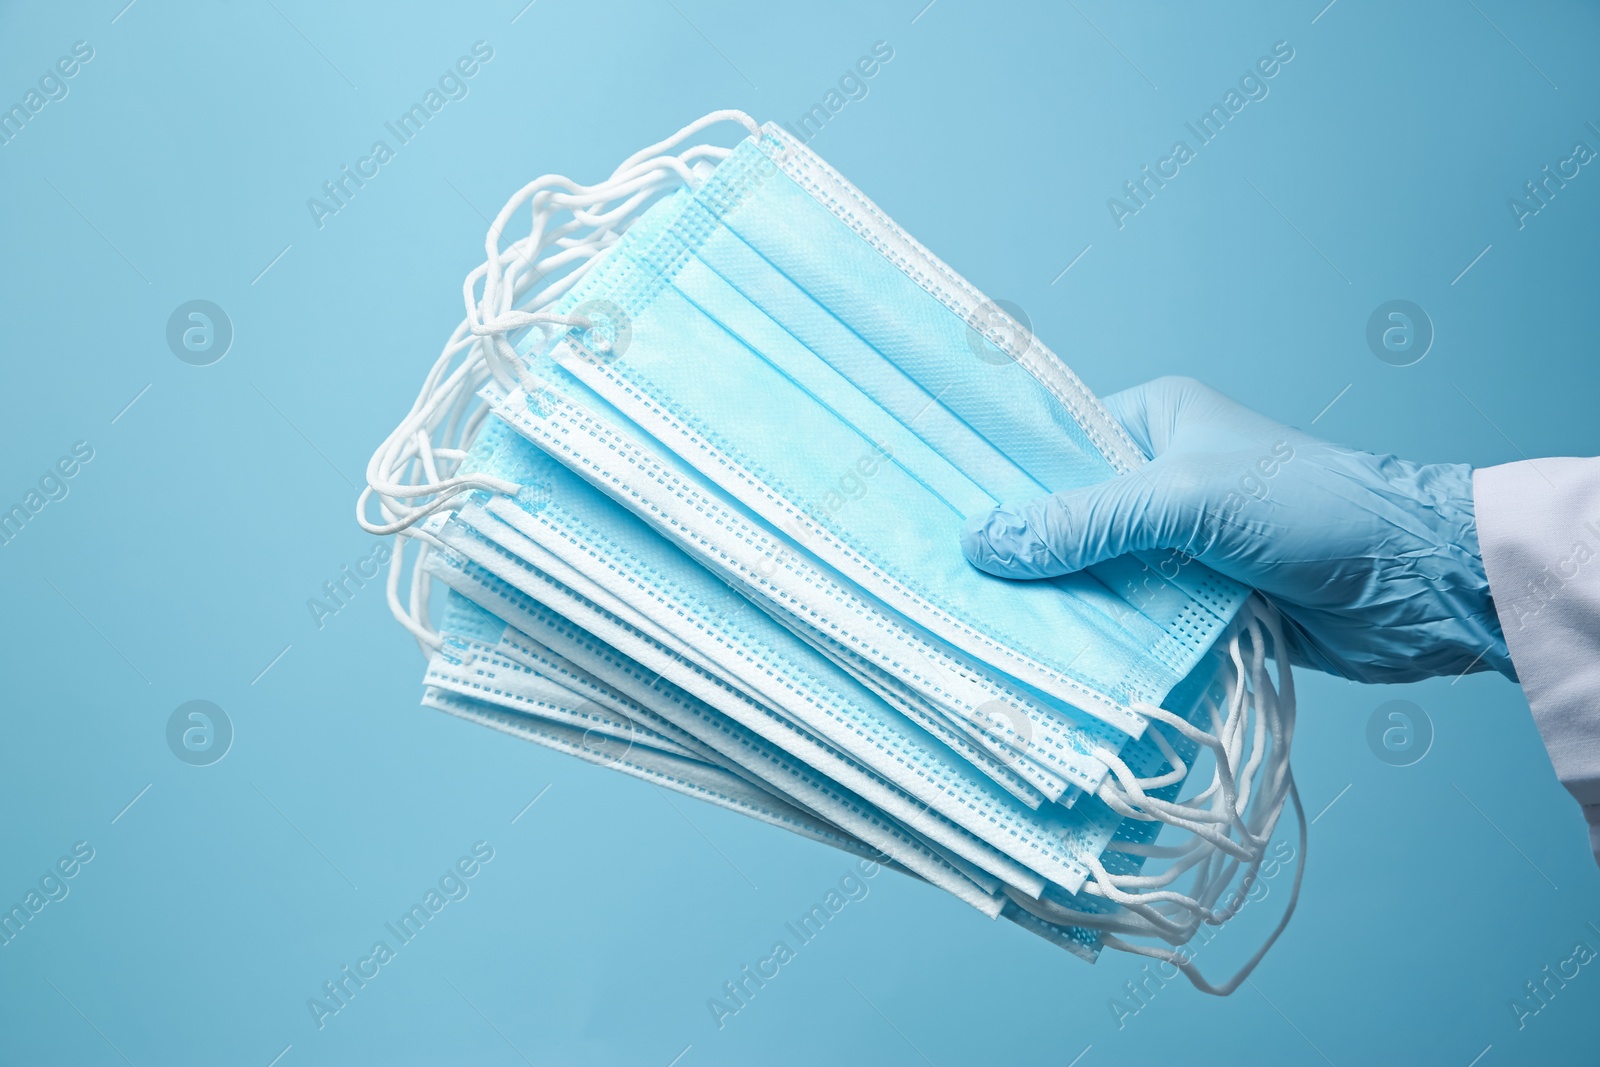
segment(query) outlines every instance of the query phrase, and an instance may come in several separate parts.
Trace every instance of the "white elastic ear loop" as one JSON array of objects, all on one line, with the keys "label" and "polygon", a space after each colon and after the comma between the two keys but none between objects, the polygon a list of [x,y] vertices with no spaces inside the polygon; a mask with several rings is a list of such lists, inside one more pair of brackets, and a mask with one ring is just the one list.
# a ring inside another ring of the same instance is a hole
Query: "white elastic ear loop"
[{"label": "white elastic ear loop", "polygon": [[428,612],[429,584],[424,578],[426,559],[432,547],[427,541],[417,538],[420,542],[418,554],[412,565],[408,604],[402,604],[399,595],[399,583],[406,565],[404,547],[411,535],[407,532],[395,536],[386,582],[386,598],[392,614],[416,639],[425,656],[441,646],[440,634],[432,627]]},{"label": "white elastic ear loop", "polygon": [[[1300,847],[1296,862],[1296,873],[1284,915],[1263,944],[1231,979],[1217,986],[1207,981],[1187,958],[1169,950],[1126,942],[1111,932],[1102,937],[1106,946],[1163,960],[1177,967],[1201,991],[1226,996],[1247,978],[1283,932],[1296,907],[1303,875],[1307,842],[1307,827],[1303,810],[1288,762],[1293,726],[1294,693],[1291,667],[1281,657],[1278,662],[1278,683],[1276,693],[1259,667],[1252,671],[1256,700],[1269,722],[1256,724],[1264,733],[1269,725],[1276,725],[1273,750],[1262,772],[1272,777],[1262,794],[1268,805],[1253,820],[1253,837],[1269,840],[1285,799],[1292,803],[1297,817]],[[1256,617],[1272,635],[1274,649],[1284,649],[1281,621],[1274,610],[1263,603],[1253,606]],[[1262,857],[1258,856],[1251,864],[1234,902],[1217,917],[1224,920],[1236,912],[1252,885]],[[1259,636],[1260,631],[1253,624],[1250,631]]]},{"label": "white elastic ear loop", "polygon": [[[399,576],[405,565],[405,540],[417,524],[456,505],[462,495],[478,489],[514,495],[522,487],[500,478],[456,473],[487,411],[476,398],[479,388],[492,377],[504,388],[537,389],[538,384],[514,349],[509,334],[529,327],[546,331],[590,324],[585,317],[558,315],[546,309],[585,274],[655,196],[693,180],[692,165],[701,159],[724,159],[733,149],[714,145],[695,145],[673,156],[662,154],[711,125],[731,120],[759,138],[760,126],[745,113],[726,109],[705,115],[670,137],[631,154],[605,181],[586,187],[560,176],[547,175],[525,185],[503,207],[485,235],[485,262],[468,274],[462,286],[466,318],[451,335],[406,417],[376,450],[367,467],[368,485],[357,497],[357,521],[370,532],[397,537],[388,587],[391,612],[427,649],[438,644],[427,618],[427,582],[423,566],[433,537],[424,535],[412,571],[409,606],[399,603]],[[533,205],[528,235],[501,247],[507,225],[525,202]],[[374,499],[382,520],[368,518]],[[572,217],[555,221],[561,211]]]},{"label": "white elastic ear loop", "polygon": [[[1168,870],[1152,875],[1111,876],[1097,859],[1089,861],[1094,877],[1083,890],[1123,906],[1122,914],[1087,913],[1010,894],[1019,905],[1051,922],[1106,931],[1107,946],[1182,963],[1175,953],[1123,941],[1112,932],[1157,937],[1176,945],[1189,941],[1201,922],[1217,924],[1227,920],[1241,907],[1258,871],[1285,799],[1293,800],[1301,826],[1300,870],[1304,861],[1304,819],[1288,766],[1294,703],[1292,674],[1280,659],[1277,692],[1263,666],[1262,624],[1271,633],[1275,648],[1283,647],[1280,620],[1268,604],[1252,599],[1243,612],[1240,632],[1231,639],[1228,714],[1223,722],[1213,709],[1214,734],[1207,735],[1163,709],[1149,708],[1150,717],[1179,729],[1188,738],[1211,747],[1218,761],[1212,786],[1203,793],[1226,810],[1207,814],[1236,828],[1244,840],[1224,851],[1218,848],[1212,828],[1178,813],[1186,804],[1151,803],[1140,784],[1121,761],[1110,762],[1112,787],[1101,790],[1113,807],[1139,805],[1134,818],[1152,818],[1191,830],[1211,831],[1180,847],[1132,846],[1122,850],[1135,854],[1158,855],[1177,860]],[[1210,992],[1229,992],[1250,972],[1286,924],[1288,916],[1241,973],[1223,987],[1211,987],[1199,974],[1180,967],[1196,986]],[[1166,885],[1197,864],[1202,865],[1190,896],[1168,891],[1133,893],[1125,891]],[[1215,909],[1216,902],[1244,865],[1244,876],[1226,907]],[[1251,663],[1246,667],[1239,645],[1246,634],[1251,642]],[[1240,768],[1245,734],[1253,733],[1249,756]],[[1235,796],[1231,768],[1238,768],[1241,780]],[[1298,868],[1290,911],[1299,891],[1300,873]],[[1162,753],[1171,762],[1177,753]]]},{"label": "white elastic ear loop", "polygon": [[1227,996],[1248,978],[1285,930],[1296,908],[1303,878],[1307,840],[1307,824],[1297,789],[1290,774],[1288,778],[1288,798],[1295,811],[1298,827],[1299,851],[1297,855],[1294,879],[1290,890],[1289,901],[1279,921],[1260,947],[1232,977],[1217,986],[1205,979],[1191,960],[1174,951],[1128,942],[1111,933],[1102,934],[1102,941],[1107,947],[1168,962],[1180,970],[1196,989],[1217,996]]},{"label": "white elastic ear loop", "polygon": [[[656,154],[711,125],[731,118],[757,136],[760,127],[744,113],[728,111],[709,114],[667,139],[630,156],[605,182],[583,187],[558,176],[545,176],[520,189],[500,211],[486,237],[486,262],[466,278],[463,293],[470,331],[481,339],[495,375],[503,386],[519,385],[526,389],[533,385],[522,368],[507,335],[521,329],[588,325],[588,321],[543,310],[598,260],[594,257],[618,239],[617,225],[630,221],[653,195],[693,180],[687,160],[729,151],[699,145],[675,157]],[[517,242],[503,252],[498,246],[503,229],[525,202],[532,206],[530,243],[541,250],[553,243],[563,250],[535,264],[526,242]],[[546,285],[530,308],[514,308],[518,294],[531,283],[523,283],[519,262],[545,281],[548,271],[579,259],[587,259],[564,277]],[[575,218],[544,233],[553,208],[571,208]],[[582,239],[566,236],[585,223],[598,227]],[[586,209],[622,201],[597,213]],[[481,296],[475,292],[482,281]]]},{"label": "white elastic ear loop", "polygon": [[[519,272],[515,260],[531,263],[532,258],[514,247],[510,256],[499,248],[501,233],[524,204],[533,203],[532,234],[541,236],[550,205],[578,210],[621,198],[628,214],[637,208],[651,191],[692,182],[693,177],[686,160],[661,153],[717,122],[738,121],[753,136],[760,137],[760,126],[745,113],[731,110],[710,113],[662,141],[641,150],[622,162],[608,180],[592,186],[580,186],[561,176],[547,175],[528,183],[508,200],[491,224],[486,237],[482,297],[474,303],[469,282],[466,304],[472,331],[480,335],[502,334],[543,321],[536,313],[515,313],[507,299],[516,287],[502,284],[508,275],[514,280]],[[603,241],[612,233],[609,220],[589,242]],[[705,151],[691,149],[685,156],[697,157]],[[581,216],[575,217],[571,226],[581,225]],[[558,227],[557,240],[568,233]],[[576,243],[562,246],[568,252]],[[608,218],[603,211],[597,218]]]},{"label": "white elastic ear loop", "polygon": [[[1250,759],[1238,775],[1239,794],[1231,809],[1242,817],[1238,827],[1242,840],[1249,842],[1248,856],[1225,860],[1219,855],[1213,857],[1219,865],[1197,885],[1195,894],[1204,906],[1206,922],[1224,921],[1242,905],[1248,886],[1264,856],[1284,800],[1292,726],[1292,679],[1283,680],[1290,701],[1281,701],[1262,666],[1264,646],[1258,621],[1265,618],[1270,628],[1276,628],[1275,616],[1264,603],[1251,603],[1245,625],[1252,645],[1248,708],[1255,712],[1253,723],[1256,738]],[[1211,907],[1234,878],[1241,859],[1247,864],[1243,880],[1232,901],[1218,912]],[[1245,722],[1241,719],[1235,727],[1220,731],[1234,742],[1226,746],[1230,762],[1238,761]],[[1259,777],[1262,786],[1251,804],[1250,789]],[[1229,650],[1235,664],[1241,665],[1236,644]],[[1263,743],[1269,735],[1274,741],[1269,757]]]},{"label": "white elastic ear loop", "polygon": [[[1212,749],[1216,758],[1213,785],[1200,796],[1212,798],[1211,810],[1198,809],[1194,800],[1176,803],[1155,800],[1145,793],[1146,783],[1138,782],[1123,762],[1113,754],[1103,751],[1097,753],[1112,771],[1112,776],[1099,792],[1101,796],[1118,814],[1145,821],[1160,821],[1188,830],[1212,845],[1240,859],[1248,859],[1250,853],[1244,844],[1233,842],[1228,833],[1204,824],[1208,822],[1238,824],[1237,806],[1234,801],[1227,746],[1215,737],[1197,730],[1184,720],[1162,709],[1140,704],[1139,709],[1152,719],[1172,725],[1192,741]],[[1244,687],[1243,678],[1236,672],[1229,682],[1242,694]],[[1230,701],[1230,713],[1242,705],[1237,698]],[[1237,656],[1237,647],[1230,650]],[[1232,643],[1237,646],[1237,634]],[[1220,793],[1214,788],[1220,784]]]},{"label": "white elastic ear loop", "polygon": [[[486,237],[487,261],[469,276],[466,286],[469,322],[452,337],[450,357],[460,345],[470,349],[466,365],[486,361],[504,385],[532,385],[503,335],[510,330],[541,323],[553,326],[586,324],[570,317],[535,311],[511,312],[510,301],[530,283],[500,287],[493,281],[509,263],[516,278],[515,261],[532,264],[527,242],[517,242],[503,252],[497,247],[506,222],[518,205],[540,186],[564,187],[586,195],[551,196],[546,188],[538,194],[561,204],[601,204],[622,196],[625,202],[601,215],[589,215],[579,206],[580,217],[606,224],[606,231],[577,242],[564,237],[580,224],[578,219],[553,228],[542,242],[544,219],[536,216],[531,239],[540,247],[560,243],[564,250],[532,267],[541,278],[554,266],[576,257],[591,256],[598,250],[585,243],[613,243],[619,236],[611,229],[640,206],[667,172],[678,182],[689,172],[686,164],[676,159],[639,162],[644,156],[716,122],[735,117],[747,130],[760,130],[749,117],[734,113],[717,113],[702,119],[665,141],[634,155],[610,181],[583,188],[563,178],[548,176],[525,187],[502,212]],[[385,533],[404,523],[417,521],[438,508],[393,508],[402,491],[385,473],[403,468],[415,450],[406,448],[406,429],[434,426],[429,418],[438,407],[462,393],[462,377],[476,369],[465,365],[446,380],[441,380],[450,359],[447,355],[436,369],[403,429],[386,442],[387,471],[379,469],[371,487],[389,498],[395,521],[381,527]],[[503,489],[484,479],[452,481],[430,479],[429,484],[409,486],[408,498],[478,488]],[[491,278],[482,301],[472,299],[473,280],[485,277]],[[732,150],[699,145],[685,153],[688,158]],[[482,316],[503,307],[508,314],[499,322],[484,322]],[[553,284],[563,290],[577,279],[572,274]],[[541,304],[557,295],[546,287]]]},{"label": "white elastic ear loop", "polygon": [[[370,532],[381,534],[397,533],[439,509],[438,501],[415,506],[410,502],[443,493],[446,501],[464,489],[481,488],[504,492],[510,485],[497,478],[441,478],[439,458],[452,474],[465,454],[460,436],[445,437],[454,447],[432,448],[432,438],[441,419],[457,435],[477,425],[471,419],[463,420],[461,416],[482,376],[470,361],[449,370],[453,360],[470,342],[464,338],[465,330],[459,326],[426,380],[422,391],[408,414],[368,461],[368,485],[358,497],[357,520]],[[376,495],[386,523],[368,520],[368,502]],[[418,465],[423,468],[427,480],[420,483],[408,477],[407,471]]]}]

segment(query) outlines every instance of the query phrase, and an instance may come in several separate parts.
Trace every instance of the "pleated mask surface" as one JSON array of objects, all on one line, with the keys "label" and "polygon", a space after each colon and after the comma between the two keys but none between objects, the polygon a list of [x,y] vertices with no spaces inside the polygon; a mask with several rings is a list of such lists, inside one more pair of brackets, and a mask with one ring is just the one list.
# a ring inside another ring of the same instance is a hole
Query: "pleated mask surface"
[{"label": "pleated mask surface", "polygon": [[1126,468],[1126,439],[1072,375],[1058,365],[1045,382],[1028,370],[1047,365],[1039,344],[1019,328],[984,338],[969,324],[994,314],[986,301],[939,281],[877,212],[808,150],[772,126],[745,141],[695,190],[660,202],[555,307],[604,306],[626,324],[627,344],[596,353],[581,333],[550,350],[561,367],[782,537],[786,547],[816,558],[935,638],[1000,671],[1136,734],[1143,724],[1126,709],[1135,701],[1158,703],[1193,669],[1249,593],[1214,573],[1188,570],[1135,610],[1118,595],[1139,563],[1121,560],[1092,574],[1034,583],[1006,582],[968,567],[956,536],[963,520],[1000,502],[1103,481]]}]

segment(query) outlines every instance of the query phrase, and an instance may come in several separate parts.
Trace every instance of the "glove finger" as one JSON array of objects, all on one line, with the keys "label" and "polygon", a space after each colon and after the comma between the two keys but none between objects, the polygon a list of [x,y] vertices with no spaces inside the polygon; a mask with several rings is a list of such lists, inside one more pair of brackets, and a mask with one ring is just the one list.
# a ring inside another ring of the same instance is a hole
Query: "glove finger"
[{"label": "glove finger", "polygon": [[1118,392],[1103,398],[1102,403],[1132,439],[1148,460],[1155,456],[1149,424],[1150,390],[1155,382],[1148,382]]},{"label": "glove finger", "polygon": [[961,530],[961,544],[968,561],[983,571],[1003,577],[1037,579],[1071,573],[1126,553],[1170,546],[1164,543],[1171,537],[1170,509],[1157,480],[1137,471],[1100,484],[1038,498],[1016,505],[1003,505],[969,519]]}]

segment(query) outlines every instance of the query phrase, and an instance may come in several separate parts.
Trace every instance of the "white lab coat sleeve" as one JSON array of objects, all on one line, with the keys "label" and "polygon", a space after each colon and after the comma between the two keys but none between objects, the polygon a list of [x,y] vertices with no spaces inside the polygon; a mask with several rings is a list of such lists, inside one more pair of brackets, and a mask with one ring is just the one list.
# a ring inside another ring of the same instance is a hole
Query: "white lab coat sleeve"
[{"label": "white lab coat sleeve", "polygon": [[1552,458],[1513,463],[1474,471],[1475,512],[1483,562],[1511,659],[1558,777],[1583,807],[1596,857],[1600,862],[1600,458]]}]

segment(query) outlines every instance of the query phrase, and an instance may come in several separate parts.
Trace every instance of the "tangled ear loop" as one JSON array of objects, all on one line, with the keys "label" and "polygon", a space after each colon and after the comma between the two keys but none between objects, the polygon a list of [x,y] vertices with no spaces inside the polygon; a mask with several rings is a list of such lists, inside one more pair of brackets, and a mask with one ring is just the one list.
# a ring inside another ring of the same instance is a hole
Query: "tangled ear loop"
[{"label": "tangled ear loop", "polygon": [[[1075,909],[1008,890],[1012,902],[1032,915],[1059,925],[1099,931],[1103,946],[1171,963],[1203,992],[1226,996],[1246,979],[1284,930],[1296,906],[1304,868],[1307,826],[1289,762],[1296,700],[1290,666],[1279,658],[1276,687],[1265,666],[1269,637],[1272,649],[1284,649],[1281,619],[1275,609],[1257,595],[1245,604],[1229,638],[1224,665],[1225,708],[1207,700],[1200,709],[1212,719],[1209,733],[1165,709],[1145,704],[1135,706],[1150,722],[1147,733],[1172,769],[1156,778],[1139,780],[1114,752],[1096,751],[1112,771],[1096,794],[1123,818],[1161,823],[1192,836],[1181,845],[1113,844],[1109,850],[1174,861],[1156,874],[1115,875],[1098,859],[1090,859],[1091,876],[1079,893],[1121,906],[1122,911],[1107,913]],[[1157,945],[1128,941],[1125,937],[1148,937],[1181,949],[1203,924],[1219,925],[1238,913],[1257,878],[1285,802],[1293,805],[1300,833],[1295,875],[1286,909],[1275,928],[1235,975],[1219,985],[1207,981],[1185,953]],[[1162,801],[1146,791],[1173,784],[1173,775],[1185,765],[1157,725],[1172,729],[1198,747],[1210,750],[1215,762],[1211,784],[1185,801]],[[1166,889],[1191,869],[1196,874],[1188,893]]]},{"label": "tangled ear loop", "polygon": [[[485,261],[466,276],[462,292],[467,315],[451,334],[408,413],[372,455],[356,508],[358,522],[367,532],[396,538],[385,589],[391,613],[417,640],[426,655],[440,642],[429,620],[430,580],[423,566],[431,551],[442,547],[423,524],[476,490],[516,495],[521,485],[479,473],[459,473],[469,448],[489,411],[477,394],[492,378],[504,388],[538,388],[513,342],[513,336],[537,329],[546,340],[562,329],[592,325],[585,317],[554,314],[548,309],[585,274],[657,198],[694,181],[694,164],[726,158],[732,148],[702,143],[669,155],[674,146],[710,127],[727,122],[737,123],[751,136],[760,136],[760,125],[742,111],[726,110],[712,113],[628,157],[605,181],[585,187],[559,175],[543,175],[516,192],[493,220],[485,237]],[[504,233],[523,206],[530,208],[528,235],[507,243]],[[409,568],[409,587],[404,602],[399,588]],[[407,541],[419,541],[416,556],[407,558]]]}]

